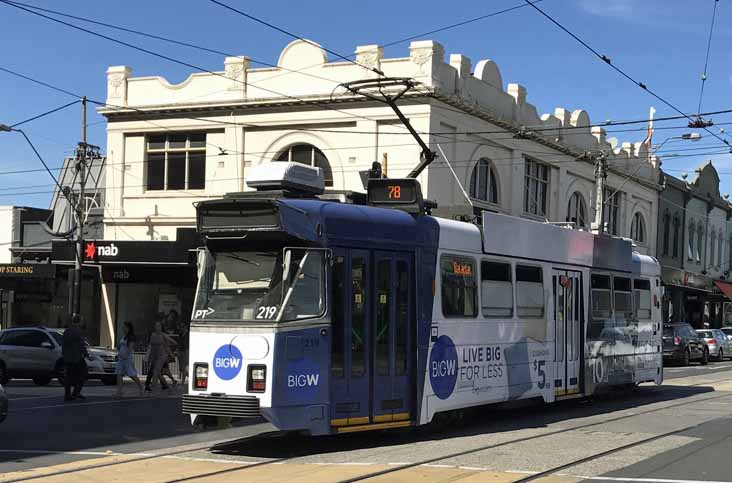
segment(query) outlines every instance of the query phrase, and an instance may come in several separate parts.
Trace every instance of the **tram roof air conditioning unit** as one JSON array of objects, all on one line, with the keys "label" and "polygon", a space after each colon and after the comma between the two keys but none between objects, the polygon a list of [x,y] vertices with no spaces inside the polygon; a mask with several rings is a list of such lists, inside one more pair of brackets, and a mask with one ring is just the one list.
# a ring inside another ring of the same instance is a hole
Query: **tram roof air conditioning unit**
[{"label": "tram roof air conditioning unit", "polygon": [[250,169],[246,181],[248,187],[253,188],[259,191],[278,190],[300,192],[315,195],[323,193],[325,188],[324,176],[321,168],[293,162],[269,162]]}]

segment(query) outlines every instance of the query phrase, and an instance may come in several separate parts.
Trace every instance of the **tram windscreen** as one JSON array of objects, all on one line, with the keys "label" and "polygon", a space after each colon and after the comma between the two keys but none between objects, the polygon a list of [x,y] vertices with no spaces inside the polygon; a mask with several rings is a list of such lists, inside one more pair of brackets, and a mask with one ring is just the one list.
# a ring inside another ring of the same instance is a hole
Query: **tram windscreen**
[{"label": "tram windscreen", "polygon": [[242,322],[253,321],[288,321],[320,317],[325,311],[325,254],[323,250],[289,249],[275,251],[226,251],[205,253],[200,274],[193,314],[193,320],[238,321]]}]

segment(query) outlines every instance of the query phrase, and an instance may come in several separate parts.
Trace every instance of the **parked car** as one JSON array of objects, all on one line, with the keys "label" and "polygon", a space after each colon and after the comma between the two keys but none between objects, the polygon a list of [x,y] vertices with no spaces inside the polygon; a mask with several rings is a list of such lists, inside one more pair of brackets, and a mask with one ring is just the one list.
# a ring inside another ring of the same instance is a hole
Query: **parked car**
[{"label": "parked car", "polygon": [[[63,382],[64,368],[62,356],[63,329],[39,327],[18,327],[3,330],[0,334],[0,384],[5,383],[12,378],[30,378],[38,385],[47,385],[54,377]],[[87,378],[92,379],[99,379],[105,384],[109,385],[116,384],[115,365],[116,351],[100,347],[93,347],[87,344],[87,349],[89,356],[86,361],[88,368]]]},{"label": "parked car", "polygon": [[704,339],[709,349],[709,355],[719,361],[723,361],[726,356],[732,358],[732,341],[719,329],[698,329],[696,332]]},{"label": "parked car", "polygon": [[0,423],[6,419],[8,411],[8,399],[5,391],[2,385],[0,385]]},{"label": "parked car", "polygon": [[692,361],[700,361],[702,365],[707,365],[709,358],[709,349],[704,339],[702,339],[688,323],[664,324],[663,333],[663,355],[664,361],[671,361],[678,362],[685,366]]},{"label": "parked car", "polygon": [[732,327],[724,327],[720,329],[727,337],[728,339],[732,340]]}]

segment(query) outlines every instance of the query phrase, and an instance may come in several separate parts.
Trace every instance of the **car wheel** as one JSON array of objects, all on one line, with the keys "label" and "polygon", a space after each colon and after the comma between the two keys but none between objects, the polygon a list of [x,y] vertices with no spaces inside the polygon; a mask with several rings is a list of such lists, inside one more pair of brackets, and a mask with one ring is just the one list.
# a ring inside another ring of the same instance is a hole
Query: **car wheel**
[{"label": "car wheel", "polygon": [[701,365],[707,365],[709,361],[709,353],[707,349],[704,349],[701,361],[700,360]]},{"label": "car wheel", "polygon": [[8,376],[6,367],[5,367],[4,363],[0,362],[0,384],[5,385],[3,384],[8,384],[7,383],[10,379]]},{"label": "car wheel", "polygon": [[722,347],[721,349],[720,347],[718,356],[716,360],[720,362],[724,361],[724,353]]},{"label": "car wheel", "polygon": [[682,361],[682,366],[688,366],[690,363],[691,359],[690,350],[688,349],[687,348],[684,352],[683,358]]},{"label": "car wheel", "polygon": [[104,385],[110,386],[115,385],[117,384],[117,380],[116,376],[106,376],[108,377],[103,377],[101,380]]},{"label": "car wheel", "polygon": [[47,376],[39,376],[33,378],[33,382],[37,385],[39,386],[43,386],[48,385],[51,381],[52,378]]}]

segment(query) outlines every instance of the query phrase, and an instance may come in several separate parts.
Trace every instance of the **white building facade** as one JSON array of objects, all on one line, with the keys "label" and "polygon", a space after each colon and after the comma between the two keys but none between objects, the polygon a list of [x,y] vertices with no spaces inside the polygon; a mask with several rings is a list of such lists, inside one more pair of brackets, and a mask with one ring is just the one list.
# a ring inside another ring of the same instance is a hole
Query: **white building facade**
[{"label": "white building facade", "polygon": [[[195,228],[194,202],[246,189],[247,171],[258,164],[280,161],[296,161],[322,167],[329,189],[364,191],[359,173],[380,160],[388,177],[405,177],[419,162],[420,148],[389,106],[348,93],[339,84],[366,78],[378,78],[372,67],[388,76],[413,79],[417,85],[400,99],[399,107],[422,137],[439,156],[419,177],[425,196],[439,203],[438,216],[470,216],[483,209],[549,222],[574,223],[576,228],[589,229],[595,213],[595,163],[592,158],[580,159],[587,152],[606,152],[610,168],[607,180],[606,220],[609,233],[634,239],[640,252],[655,255],[659,164],[642,143],[619,143],[597,127],[593,128],[587,111],[558,108],[550,114],[539,115],[536,107],[527,101],[527,88],[515,83],[505,85],[497,65],[488,59],[475,63],[457,53],[446,58],[442,45],[432,41],[411,42],[408,57],[385,58],[379,45],[357,46],[355,62],[329,62],[324,50],[312,43],[297,40],[284,47],[275,68],[253,68],[246,57],[227,57],[222,72],[194,74],[176,86],[159,77],[132,77],[131,67],[109,67],[107,104],[100,112],[108,118],[104,235],[107,240],[174,241],[183,228]],[[103,317],[117,318],[111,301]],[[188,302],[179,304],[185,313]]]}]

